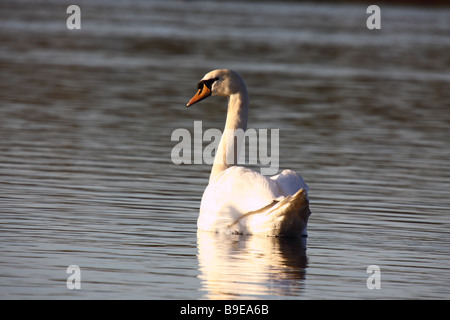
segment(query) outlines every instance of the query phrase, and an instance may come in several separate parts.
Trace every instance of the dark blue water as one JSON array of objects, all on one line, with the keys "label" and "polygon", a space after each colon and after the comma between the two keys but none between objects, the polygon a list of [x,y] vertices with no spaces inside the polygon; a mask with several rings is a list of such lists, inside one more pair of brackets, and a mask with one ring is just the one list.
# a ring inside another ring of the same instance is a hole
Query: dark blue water
[{"label": "dark blue water", "polygon": [[[4,299],[138,298],[149,299],[308,299],[449,298],[450,200],[450,58],[450,12],[448,8],[381,7],[381,30],[367,30],[365,5],[317,5],[297,3],[208,2],[186,1],[76,1],[81,9],[81,30],[67,30],[66,1],[18,1],[1,1],[0,5],[0,297]],[[225,67],[237,70],[246,81],[250,95],[249,127],[280,129],[280,168],[290,168],[299,172],[310,186],[311,212],[307,244],[287,240],[253,237],[220,237],[213,234],[197,234],[196,223],[201,197],[209,177],[209,165],[174,165],[171,159],[173,129],[184,128],[192,132],[196,121],[203,121],[203,128],[224,128],[225,100],[213,97],[187,110],[184,105],[195,92],[197,82],[208,70]],[[68,265],[78,265],[81,271],[81,290],[69,290],[66,285]],[[368,265],[380,266],[381,289],[367,289]]]}]

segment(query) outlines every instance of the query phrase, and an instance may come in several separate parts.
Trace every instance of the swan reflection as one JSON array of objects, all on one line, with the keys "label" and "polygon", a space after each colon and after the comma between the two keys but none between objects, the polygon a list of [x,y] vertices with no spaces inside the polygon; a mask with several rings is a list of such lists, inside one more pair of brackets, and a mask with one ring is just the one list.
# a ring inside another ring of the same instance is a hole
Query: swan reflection
[{"label": "swan reflection", "polygon": [[209,299],[247,299],[274,296],[299,296],[303,288],[307,265],[306,242],[305,238],[299,239],[233,235],[222,235],[210,232],[199,231],[197,235],[198,247],[199,277],[202,283],[201,290],[207,291],[204,298]]}]

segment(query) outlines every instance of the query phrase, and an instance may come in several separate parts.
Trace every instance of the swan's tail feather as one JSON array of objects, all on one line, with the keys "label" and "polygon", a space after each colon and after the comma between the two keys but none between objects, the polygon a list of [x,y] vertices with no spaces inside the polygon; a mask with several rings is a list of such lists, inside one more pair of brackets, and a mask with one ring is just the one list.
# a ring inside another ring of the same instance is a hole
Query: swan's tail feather
[{"label": "swan's tail feather", "polygon": [[258,210],[249,212],[243,215],[228,227],[232,230],[239,225],[248,231],[248,233],[272,236],[303,236],[306,229],[308,219],[311,213],[309,209],[309,203],[305,189],[301,189],[293,195],[289,195],[279,201],[275,200],[270,204]]},{"label": "swan's tail feather", "polygon": [[298,192],[291,196],[288,196],[279,203],[279,209],[272,208],[267,214],[267,216],[272,216],[275,226],[274,235],[279,236],[301,236],[307,225],[308,219],[311,213],[309,209],[309,200],[308,202],[306,191],[301,188]]}]

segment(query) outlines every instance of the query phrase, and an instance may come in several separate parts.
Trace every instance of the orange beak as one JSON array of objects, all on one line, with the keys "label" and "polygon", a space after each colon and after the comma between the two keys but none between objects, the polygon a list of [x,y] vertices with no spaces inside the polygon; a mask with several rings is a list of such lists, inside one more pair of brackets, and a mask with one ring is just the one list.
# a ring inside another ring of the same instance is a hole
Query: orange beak
[{"label": "orange beak", "polygon": [[210,96],[211,94],[211,90],[205,85],[203,85],[203,87],[199,89],[197,93],[190,99],[186,106],[188,107]]}]

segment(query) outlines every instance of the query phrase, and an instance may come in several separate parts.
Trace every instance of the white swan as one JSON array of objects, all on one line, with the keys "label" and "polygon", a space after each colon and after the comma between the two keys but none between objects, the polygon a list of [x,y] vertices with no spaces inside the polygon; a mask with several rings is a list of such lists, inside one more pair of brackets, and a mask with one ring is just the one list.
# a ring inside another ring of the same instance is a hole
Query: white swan
[{"label": "white swan", "polygon": [[228,109],[224,133],[218,146],[211,173],[209,183],[202,197],[199,217],[197,223],[199,230],[214,231],[219,233],[248,234],[271,236],[295,236],[306,235],[307,220],[310,214],[307,192],[308,188],[301,176],[290,170],[284,170],[278,176],[266,177],[248,168],[236,165],[238,157],[237,142],[234,137],[224,134],[239,129],[246,130],[247,124],[249,100],[245,83],[236,72],[226,69],[221,69],[208,72],[197,85],[198,91],[194,97],[187,103],[187,107],[212,95],[228,96]]}]

